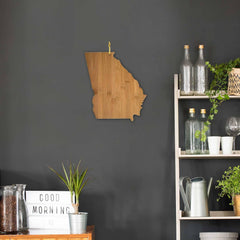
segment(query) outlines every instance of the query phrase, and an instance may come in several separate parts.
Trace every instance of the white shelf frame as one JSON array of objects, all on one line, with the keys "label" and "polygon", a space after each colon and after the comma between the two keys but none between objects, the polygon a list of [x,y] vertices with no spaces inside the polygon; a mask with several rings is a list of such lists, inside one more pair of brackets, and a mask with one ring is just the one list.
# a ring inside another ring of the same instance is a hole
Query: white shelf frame
[{"label": "white shelf frame", "polygon": [[[180,94],[180,90],[178,89],[177,93],[177,97],[179,100],[184,99],[194,99],[192,100],[197,99],[208,99],[208,96],[204,95],[194,96],[181,96]],[[228,97],[231,99],[240,99],[240,96],[234,96],[232,95]],[[178,75],[177,73],[176,75]]]},{"label": "white shelf frame", "polygon": [[180,173],[179,166],[179,104],[178,97],[179,99],[178,82],[178,74],[174,74],[174,122],[175,142],[175,190],[176,210],[176,240],[180,240],[181,238],[180,221],[181,217],[180,206],[180,201],[179,182]]},{"label": "white shelf frame", "polygon": [[181,151],[180,147],[179,150],[179,159],[240,159],[240,151],[233,151],[233,153],[229,155],[223,155],[221,150],[220,152],[221,153],[217,155],[203,154],[190,155],[185,153],[185,151]]},{"label": "white shelf frame", "polygon": [[233,211],[210,211],[210,216],[208,217],[184,217],[184,214],[181,210],[180,212],[180,220],[190,221],[193,220],[227,220],[225,219],[234,220],[239,220],[240,218],[240,216],[235,216]]},{"label": "white shelf frame", "polygon": [[[181,240],[181,221],[202,220],[240,220],[240,216],[234,216],[233,211],[210,211],[210,217],[184,217],[183,213],[180,209],[180,198],[179,185],[180,169],[179,167],[180,163],[180,159],[192,160],[199,159],[240,159],[240,151],[235,151],[230,155],[224,155],[221,153],[218,155],[208,155],[210,154],[202,155],[186,155],[185,152],[180,150],[179,143],[179,101],[183,99],[193,99],[191,100],[198,99],[208,99],[208,96],[181,96],[178,87],[178,74],[174,74],[174,119],[175,141],[175,187],[176,209],[176,240]],[[230,99],[240,99],[240,96],[230,96]]]}]

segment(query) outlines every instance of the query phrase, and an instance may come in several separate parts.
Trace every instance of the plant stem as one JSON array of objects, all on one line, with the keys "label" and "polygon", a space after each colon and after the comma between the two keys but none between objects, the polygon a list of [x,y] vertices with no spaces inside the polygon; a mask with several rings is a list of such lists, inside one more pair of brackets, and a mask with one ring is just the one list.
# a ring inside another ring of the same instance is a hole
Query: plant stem
[{"label": "plant stem", "polygon": [[70,194],[71,192],[71,203],[73,204],[74,203],[73,198],[73,192],[71,190]]},{"label": "plant stem", "polygon": [[77,214],[78,213],[79,203],[72,203],[72,205],[74,209],[74,213]]}]

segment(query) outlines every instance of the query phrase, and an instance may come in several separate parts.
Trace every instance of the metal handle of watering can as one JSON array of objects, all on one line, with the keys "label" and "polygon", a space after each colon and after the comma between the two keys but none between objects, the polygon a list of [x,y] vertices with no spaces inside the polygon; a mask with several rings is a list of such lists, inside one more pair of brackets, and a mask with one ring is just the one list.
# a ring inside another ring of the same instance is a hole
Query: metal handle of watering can
[{"label": "metal handle of watering can", "polygon": [[180,177],[179,185],[180,187],[180,192],[183,200],[184,206],[185,204],[186,211],[190,211],[190,207],[189,203],[187,199],[186,193],[183,186],[183,181],[185,180],[190,181],[190,178],[188,177]]}]

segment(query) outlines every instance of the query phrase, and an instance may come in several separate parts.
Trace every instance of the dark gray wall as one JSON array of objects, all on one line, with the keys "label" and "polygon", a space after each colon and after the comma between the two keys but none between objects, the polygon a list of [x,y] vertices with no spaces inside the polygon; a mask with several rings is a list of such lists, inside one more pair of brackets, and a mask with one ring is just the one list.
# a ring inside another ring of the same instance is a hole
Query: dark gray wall
[{"label": "dark gray wall", "polygon": [[[201,43],[206,45],[206,58],[211,61],[220,62],[239,57],[240,47],[239,41],[240,35],[240,0],[203,0],[199,1],[185,0],[80,0],[76,1],[68,0],[0,0],[0,154],[1,184],[20,183],[28,183],[28,189],[66,189],[48,169],[47,165],[59,169],[62,161],[70,160],[76,162],[81,158],[90,169],[91,183],[81,197],[80,209],[89,212],[89,224],[96,224],[97,239],[115,240],[126,239],[175,239],[174,150],[173,109],[173,74],[178,72],[179,66],[183,53],[183,44],[190,43],[192,59],[196,60],[197,45]],[[96,120],[92,112],[91,100],[93,95],[84,57],[85,51],[106,51],[108,39],[112,41],[112,47],[116,55],[139,82],[148,96],[143,106],[141,117],[137,117],[133,123],[128,120]],[[197,166],[184,164],[183,174],[194,175],[219,176],[224,168],[229,165],[230,161],[223,163],[203,161],[204,166],[198,162]],[[210,224],[216,230],[228,230],[229,225],[236,231],[239,227],[239,223],[186,223],[182,226],[187,229],[183,234],[186,239],[197,239],[198,231],[207,229]],[[223,122],[229,114],[239,113],[239,105],[236,101],[233,107],[225,106],[219,115],[214,126],[214,132],[222,132]],[[200,107],[197,102],[182,102],[182,111],[191,105]],[[211,208],[219,208],[213,202]]]}]

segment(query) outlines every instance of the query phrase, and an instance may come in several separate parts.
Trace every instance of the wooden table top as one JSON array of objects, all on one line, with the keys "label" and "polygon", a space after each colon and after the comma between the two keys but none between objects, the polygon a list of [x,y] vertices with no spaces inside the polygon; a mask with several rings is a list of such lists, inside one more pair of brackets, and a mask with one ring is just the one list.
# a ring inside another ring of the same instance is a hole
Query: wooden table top
[{"label": "wooden table top", "polygon": [[72,238],[87,237],[94,232],[95,226],[93,225],[89,226],[87,226],[87,232],[83,234],[71,234],[67,231],[65,230],[61,230],[43,229],[30,229],[28,234],[16,234],[14,235],[10,234],[6,234],[0,235],[0,239],[8,239],[13,238],[17,239],[36,238],[67,238]]}]

